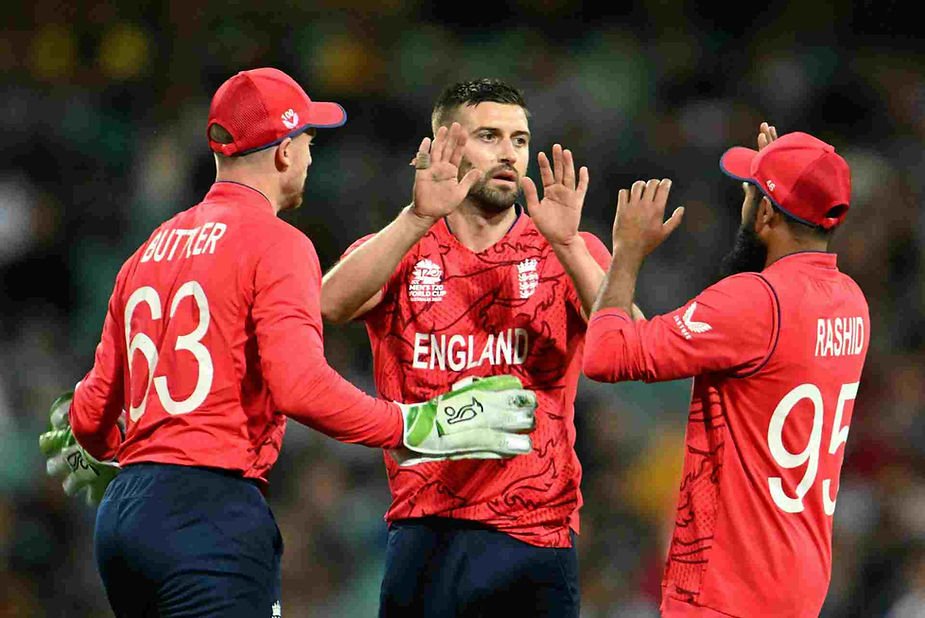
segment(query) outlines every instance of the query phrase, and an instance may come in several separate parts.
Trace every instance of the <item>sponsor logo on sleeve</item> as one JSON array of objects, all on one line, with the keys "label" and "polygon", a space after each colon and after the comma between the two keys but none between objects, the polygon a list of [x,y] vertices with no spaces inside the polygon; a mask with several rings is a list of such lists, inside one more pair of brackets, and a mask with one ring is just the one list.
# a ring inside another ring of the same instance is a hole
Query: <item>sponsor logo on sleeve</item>
[{"label": "sponsor logo on sleeve", "polygon": [[685,339],[691,340],[694,334],[699,334],[712,330],[712,326],[705,322],[694,321],[693,316],[698,304],[694,301],[685,311],[682,317],[674,316],[674,320]]}]

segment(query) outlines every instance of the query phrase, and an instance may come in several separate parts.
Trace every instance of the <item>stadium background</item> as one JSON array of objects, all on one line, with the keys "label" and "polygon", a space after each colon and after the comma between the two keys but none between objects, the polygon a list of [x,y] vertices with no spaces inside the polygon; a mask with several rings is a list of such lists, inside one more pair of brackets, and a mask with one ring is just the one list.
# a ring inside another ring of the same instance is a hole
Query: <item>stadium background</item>
[{"label": "stadium background", "polygon": [[[739,221],[740,188],[718,172],[718,158],[728,145],[753,145],[759,121],[767,119],[782,132],[807,130],[833,143],[853,166],[853,210],[833,243],[842,269],[858,280],[871,302],[872,340],[849,440],[835,522],[834,574],[823,617],[912,617],[925,613],[925,415],[925,303],[922,202],[925,184],[925,67],[920,25],[909,7],[893,1],[777,2],[720,9],[677,0],[592,9],[566,0],[472,3],[285,1],[268,8],[204,0],[66,2],[39,0],[6,7],[0,38],[0,570],[0,617],[110,616],[92,558],[92,509],[65,497],[56,482],[46,478],[36,444],[50,400],[89,369],[114,275],[121,263],[159,221],[199,200],[215,176],[203,133],[210,94],[225,78],[242,69],[271,64],[291,72],[316,99],[341,101],[349,113],[346,127],[319,136],[304,207],[284,217],[310,235],[326,270],[352,240],[387,223],[410,197],[409,159],[429,127],[430,103],[453,80],[499,76],[522,88],[532,112],[532,174],[537,152],[561,141],[592,173],[583,226],[608,242],[616,193],[637,178],[672,177],[672,204],[688,206],[683,226],[646,264],[636,300],[649,315],[673,309],[713,281]],[[689,383],[601,385],[582,380],[577,403],[578,450],[585,469],[580,554],[584,618],[657,616],[658,585],[678,480]],[[291,422],[269,496],[285,538],[283,615],[355,617],[374,616],[385,540],[386,483],[379,451],[339,444]],[[361,325],[326,328],[327,358],[345,375],[371,393],[369,351]]]}]

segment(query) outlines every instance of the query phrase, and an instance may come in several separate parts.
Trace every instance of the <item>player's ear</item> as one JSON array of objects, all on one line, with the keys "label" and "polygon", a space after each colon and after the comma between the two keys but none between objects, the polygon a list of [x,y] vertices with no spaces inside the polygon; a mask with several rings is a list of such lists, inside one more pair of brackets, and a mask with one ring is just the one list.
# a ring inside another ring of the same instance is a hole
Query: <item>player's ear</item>
[{"label": "player's ear", "polygon": [[755,221],[755,231],[759,232],[767,226],[772,224],[772,221],[777,214],[768,197],[762,196],[759,201]]},{"label": "player's ear", "polygon": [[277,171],[282,172],[287,171],[292,164],[292,139],[287,136],[275,149],[274,161]]}]

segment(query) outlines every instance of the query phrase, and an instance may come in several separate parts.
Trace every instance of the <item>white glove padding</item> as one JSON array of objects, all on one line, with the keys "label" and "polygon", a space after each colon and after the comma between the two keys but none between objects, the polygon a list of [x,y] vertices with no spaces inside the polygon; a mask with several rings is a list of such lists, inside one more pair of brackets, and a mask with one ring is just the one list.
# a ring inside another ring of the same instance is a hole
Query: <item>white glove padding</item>
[{"label": "white glove padding", "polygon": [[82,448],[73,435],[68,418],[68,413],[73,394],[72,390],[57,398],[51,407],[50,414],[51,429],[39,436],[39,447],[46,458],[46,474],[55,477],[63,477],[62,487],[67,495],[74,495],[83,490],[87,490],[86,501],[91,505],[98,505],[109,483],[121,470],[117,461],[100,462],[94,458]]},{"label": "white glove padding", "polygon": [[465,380],[454,386],[453,390],[419,404],[400,404],[405,421],[404,436],[404,448],[391,453],[401,465],[413,465],[427,461],[470,459],[498,459],[532,452],[532,442],[528,435],[535,427],[536,395],[531,391],[523,389],[519,379],[512,375],[501,375],[475,380]]}]

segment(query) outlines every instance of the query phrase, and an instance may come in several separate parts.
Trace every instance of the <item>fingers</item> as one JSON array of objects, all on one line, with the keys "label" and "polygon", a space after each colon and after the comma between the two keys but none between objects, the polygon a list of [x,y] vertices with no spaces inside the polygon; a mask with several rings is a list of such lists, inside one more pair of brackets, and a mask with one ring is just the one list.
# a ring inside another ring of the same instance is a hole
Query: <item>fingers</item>
[{"label": "fingers", "polygon": [[532,213],[534,213],[541,208],[537,187],[533,180],[525,176],[521,182],[521,186],[526,203],[527,210]]},{"label": "fingers", "polygon": [[[466,133],[458,123],[454,123],[451,133],[451,140],[447,147],[449,151],[448,158],[449,163],[458,168],[461,163],[465,145],[469,136]],[[454,134],[453,129],[456,129]]]},{"label": "fingers", "polygon": [[553,169],[555,181],[562,181],[564,174],[564,156],[562,147],[558,144],[554,144],[552,149],[553,161]]},{"label": "fingers", "polygon": [[589,172],[587,167],[582,166],[579,171],[579,179],[577,189],[581,203],[583,203],[588,188],[589,182]]},{"label": "fingers", "polygon": [[548,157],[543,151],[538,154],[538,161],[542,185],[546,187],[550,186],[555,183],[555,178],[553,170]]},{"label": "fingers", "polygon": [[565,149],[562,154],[563,162],[563,174],[561,177],[563,185],[570,189],[575,189],[576,185],[576,177],[572,151]]},{"label": "fingers", "polygon": [[47,456],[57,453],[74,442],[70,429],[56,429],[39,435],[39,446],[42,453]]},{"label": "fingers", "polygon": [[86,479],[81,479],[75,474],[69,474],[64,480],[62,486],[66,495],[73,496],[78,491],[87,485]]},{"label": "fingers", "polygon": [[[448,134],[450,130],[445,125],[438,128],[432,143],[430,151],[431,162],[434,163],[444,160],[444,153],[448,139]],[[458,126],[458,123],[453,123],[454,126]]]},{"label": "fingers", "polygon": [[674,210],[671,216],[663,225],[664,236],[666,237],[675,231],[680,225],[685,211],[684,207],[679,207]]},{"label": "fingers", "polygon": [[474,168],[467,172],[459,182],[458,186],[463,197],[467,196],[471,188],[482,178],[482,172]]},{"label": "fingers", "polygon": [[759,134],[757,139],[758,149],[761,150],[772,142],[777,139],[777,134],[776,127],[770,125],[766,122],[762,122],[759,128]]},{"label": "fingers", "polygon": [[532,452],[532,442],[529,435],[511,433],[493,429],[475,429],[448,435],[442,437],[441,451],[452,452],[461,455],[468,452],[492,452],[504,456],[512,456]]}]

